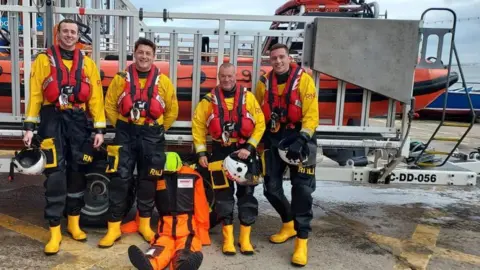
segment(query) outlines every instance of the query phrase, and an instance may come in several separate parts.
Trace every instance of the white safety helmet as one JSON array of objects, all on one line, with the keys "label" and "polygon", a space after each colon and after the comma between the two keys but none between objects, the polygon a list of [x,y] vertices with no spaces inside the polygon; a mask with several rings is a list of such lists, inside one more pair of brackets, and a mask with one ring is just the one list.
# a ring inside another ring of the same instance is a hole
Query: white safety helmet
[{"label": "white safety helmet", "polygon": [[46,157],[42,150],[38,148],[24,148],[12,158],[13,165],[19,173],[27,175],[41,175],[45,169],[46,163]]},{"label": "white safety helmet", "polygon": [[232,153],[224,159],[223,164],[222,163],[224,172],[228,179],[236,182],[241,185],[256,185],[262,182],[263,178],[261,174],[261,168],[262,168],[259,155],[254,155],[254,158],[250,157],[245,160],[240,159],[236,153]]},{"label": "white safety helmet", "polygon": [[302,166],[310,166],[316,164],[316,160],[317,146],[314,142],[310,141],[306,142],[302,149],[300,154],[300,158],[295,160],[287,158],[287,155],[290,145],[296,142],[296,141],[300,135],[297,133],[293,133],[295,134],[290,135],[281,140],[278,145],[278,149],[279,155],[282,160],[288,164],[296,166],[302,164]]}]

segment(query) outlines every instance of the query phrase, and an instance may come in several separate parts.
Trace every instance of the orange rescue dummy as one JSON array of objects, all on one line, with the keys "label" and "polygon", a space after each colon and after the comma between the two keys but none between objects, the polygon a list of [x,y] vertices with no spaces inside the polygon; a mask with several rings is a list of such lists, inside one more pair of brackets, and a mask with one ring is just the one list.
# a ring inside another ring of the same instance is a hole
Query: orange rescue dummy
[{"label": "orange rescue dummy", "polygon": [[203,261],[202,245],[210,245],[209,226],[209,207],[204,188],[202,177],[194,169],[184,165],[176,152],[167,152],[162,155],[166,165],[158,169],[159,179],[157,183],[155,199],[156,207],[159,213],[158,231],[148,250],[144,252],[135,245],[130,246],[128,252],[131,263],[138,269],[163,269],[168,266],[172,269],[185,270],[198,269]]}]

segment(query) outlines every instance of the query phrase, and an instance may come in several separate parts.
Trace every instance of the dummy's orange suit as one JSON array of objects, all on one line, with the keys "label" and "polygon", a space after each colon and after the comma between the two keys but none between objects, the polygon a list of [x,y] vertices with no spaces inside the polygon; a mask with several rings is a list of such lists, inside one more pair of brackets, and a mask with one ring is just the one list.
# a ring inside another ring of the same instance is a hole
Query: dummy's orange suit
[{"label": "dummy's orange suit", "polygon": [[[129,256],[130,260],[135,267],[139,269],[163,269],[170,264],[170,269],[176,269],[180,270],[187,269],[198,269],[203,261],[202,245],[210,245],[209,228],[209,207],[204,188],[202,177],[193,169],[187,166],[182,166],[175,172],[171,173],[164,171],[157,182],[157,188],[155,200],[157,209],[159,213],[159,223],[156,237],[152,240],[150,248],[145,253],[136,246],[130,246],[129,251]],[[167,153],[167,156],[173,152]]]}]

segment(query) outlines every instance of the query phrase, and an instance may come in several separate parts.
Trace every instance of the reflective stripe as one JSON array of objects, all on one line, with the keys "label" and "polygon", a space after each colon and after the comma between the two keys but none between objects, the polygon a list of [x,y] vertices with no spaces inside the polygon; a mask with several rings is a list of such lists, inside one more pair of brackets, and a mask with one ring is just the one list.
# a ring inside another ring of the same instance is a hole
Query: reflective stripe
[{"label": "reflective stripe", "polygon": [[214,118],[214,114],[211,114],[207,120],[206,123],[207,128],[208,128],[210,123],[213,119]]},{"label": "reflective stripe", "polygon": [[165,110],[166,105],[164,101],[160,95],[157,95],[156,98],[156,99],[161,105],[163,110],[164,108]]},{"label": "reflective stripe", "polygon": [[300,100],[296,100],[294,105],[297,106],[301,108],[302,106],[302,102]]},{"label": "reflective stripe", "polygon": [[95,122],[94,124],[94,128],[105,128],[106,126],[106,122]]},{"label": "reflective stripe", "polygon": [[126,92],[125,91],[123,92],[122,93],[118,99],[117,103],[118,107],[121,103],[123,99],[126,95]]},{"label": "reflective stripe", "polygon": [[253,123],[256,124],[254,117],[248,112],[247,111],[246,116],[247,118],[252,120]]},{"label": "reflective stripe", "polygon": [[42,89],[44,90],[48,87],[49,83],[53,82],[53,80],[52,76],[49,76],[44,82],[42,85]]},{"label": "reflective stripe", "polygon": [[32,122],[36,123],[40,122],[40,118],[38,117],[26,117],[24,121],[27,122]]},{"label": "reflective stripe", "polygon": [[255,146],[255,148],[258,144],[258,141],[256,139],[252,138],[251,138],[246,142],[249,143]]},{"label": "reflective stripe", "polygon": [[201,144],[203,145],[199,145],[195,146],[197,152],[205,151],[207,150],[205,145]]},{"label": "reflective stripe", "polygon": [[83,194],[86,192],[82,191],[81,192],[75,193],[67,193],[67,197],[74,198],[80,198],[85,195]]},{"label": "reflective stripe", "polygon": [[309,134],[311,136],[313,133],[313,131],[307,128],[303,128],[299,131],[302,132]]}]

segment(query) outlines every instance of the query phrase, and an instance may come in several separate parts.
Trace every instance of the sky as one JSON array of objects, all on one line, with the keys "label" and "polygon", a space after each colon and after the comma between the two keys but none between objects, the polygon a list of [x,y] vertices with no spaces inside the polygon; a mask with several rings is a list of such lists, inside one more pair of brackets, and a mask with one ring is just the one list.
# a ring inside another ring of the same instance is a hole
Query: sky
[{"label": "sky", "polygon": [[[375,1],[380,5],[380,14],[384,14],[387,10],[388,19],[419,19],[423,11],[432,7],[444,7],[449,8],[455,11],[458,19],[456,34],[456,45],[462,64],[471,63],[480,63],[480,20],[480,0],[379,0]],[[284,0],[165,0],[160,2],[149,0],[129,0],[138,8],[142,7],[146,11],[156,11],[161,12],[166,8],[169,12],[192,13],[212,13],[235,14],[262,15],[273,15],[276,9],[286,1]],[[202,21],[176,20],[165,23],[159,19],[146,20],[147,25],[166,26],[197,27],[204,28],[216,28],[219,24],[215,21]],[[426,26],[437,27],[451,27],[452,22],[438,22],[438,21],[452,19],[452,14],[444,12],[434,11],[425,18]],[[269,23],[241,22],[227,22],[226,28],[239,29],[268,29]],[[478,18],[475,20],[464,20],[467,18]]]}]

